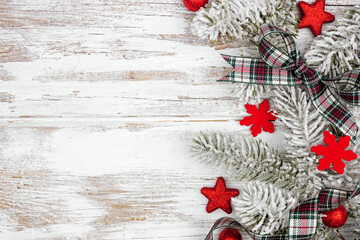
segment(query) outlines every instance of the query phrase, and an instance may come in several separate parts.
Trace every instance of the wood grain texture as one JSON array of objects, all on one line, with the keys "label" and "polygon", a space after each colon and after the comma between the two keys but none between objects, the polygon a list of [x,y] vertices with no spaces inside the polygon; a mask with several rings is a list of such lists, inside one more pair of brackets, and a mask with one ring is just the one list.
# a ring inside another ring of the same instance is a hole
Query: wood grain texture
[{"label": "wood grain texture", "polygon": [[[214,47],[190,34],[189,25],[194,14],[185,9],[180,0],[0,0],[0,211],[0,239],[203,239],[213,222],[224,214],[219,211],[209,215],[205,211],[206,199],[198,192],[202,186],[212,186],[217,176],[225,174],[193,159],[188,151],[190,140],[198,131],[213,130],[227,130],[237,134],[249,134],[247,129],[239,126],[237,121],[244,115],[243,105],[231,93],[231,84],[219,84],[214,81],[231,71],[219,55],[220,53],[235,54],[251,46],[243,40]],[[355,4],[360,4],[360,0],[327,0],[327,10],[337,15]],[[302,29],[298,41],[301,51],[305,50],[312,38],[308,29]],[[238,187],[241,183],[228,180],[229,187]],[[272,143],[282,148],[281,135],[277,134],[279,141]]]}]

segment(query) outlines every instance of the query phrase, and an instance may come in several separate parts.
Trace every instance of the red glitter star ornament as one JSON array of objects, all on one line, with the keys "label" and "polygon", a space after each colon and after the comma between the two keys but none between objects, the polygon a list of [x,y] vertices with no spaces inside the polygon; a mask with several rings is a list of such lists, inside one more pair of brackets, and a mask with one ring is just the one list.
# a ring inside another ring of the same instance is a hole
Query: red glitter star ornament
[{"label": "red glitter star ornament", "polygon": [[319,160],[319,164],[317,168],[321,171],[325,169],[329,169],[331,164],[334,171],[335,171],[339,174],[344,174],[345,163],[341,160],[343,159],[347,161],[351,161],[352,160],[357,159],[357,155],[351,150],[344,150],[349,146],[350,142],[350,136],[340,137],[337,143],[335,137],[332,133],[331,135],[329,131],[324,131],[324,141],[327,145],[326,147],[322,145],[314,146],[311,149],[311,151],[318,155],[323,155],[324,157]]},{"label": "red glitter star ornament", "polygon": [[229,214],[232,212],[231,203],[230,205],[231,198],[235,197],[239,195],[239,190],[235,189],[226,188],[225,182],[224,178],[220,177],[218,177],[214,188],[211,188],[205,187],[201,189],[201,193],[207,198],[209,199],[206,209],[207,212],[210,213],[216,210],[216,209],[220,208],[224,211]]},{"label": "red glitter star ornament", "polygon": [[250,129],[254,138],[255,137],[260,133],[261,133],[261,128],[266,132],[273,133],[274,131],[274,126],[272,122],[270,121],[274,121],[277,118],[272,111],[268,112],[270,108],[269,103],[270,102],[266,99],[259,105],[259,109],[254,105],[246,104],[245,107],[247,109],[247,113],[251,114],[253,116],[249,117],[246,117],[242,120],[240,121],[240,125],[244,125],[248,126],[253,125]]},{"label": "red glitter star ornament", "polygon": [[317,0],[315,3],[311,4],[301,1],[297,4],[302,14],[301,20],[299,25],[297,26],[300,28],[305,28],[309,27],[315,37],[321,34],[322,26],[325,23],[333,22],[335,19],[334,15],[331,14],[327,12],[325,12],[325,0]]}]

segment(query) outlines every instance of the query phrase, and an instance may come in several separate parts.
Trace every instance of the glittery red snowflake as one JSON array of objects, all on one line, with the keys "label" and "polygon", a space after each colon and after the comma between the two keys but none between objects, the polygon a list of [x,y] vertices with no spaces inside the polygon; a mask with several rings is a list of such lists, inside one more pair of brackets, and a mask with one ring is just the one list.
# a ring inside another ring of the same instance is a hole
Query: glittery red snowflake
[{"label": "glittery red snowflake", "polygon": [[329,169],[332,163],[332,169],[339,174],[344,174],[345,163],[341,160],[343,159],[347,161],[351,161],[352,160],[357,159],[357,155],[351,150],[344,150],[349,146],[350,142],[350,136],[340,137],[337,143],[335,137],[335,136],[331,134],[327,131],[324,131],[324,142],[327,146],[326,147],[322,145],[314,146],[310,150],[315,153],[315,154],[325,156],[319,160],[318,170]]},{"label": "glittery red snowflake", "polygon": [[253,125],[250,129],[254,138],[255,137],[260,133],[261,133],[261,129],[266,132],[273,133],[274,131],[274,126],[272,122],[270,121],[274,121],[277,118],[272,111],[268,112],[270,108],[269,103],[269,101],[265,99],[259,106],[259,110],[255,105],[246,104],[245,107],[247,109],[247,113],[251,114],[253,116],[247,117],[240,121],[240,125],[244,125],[248,126]]}]

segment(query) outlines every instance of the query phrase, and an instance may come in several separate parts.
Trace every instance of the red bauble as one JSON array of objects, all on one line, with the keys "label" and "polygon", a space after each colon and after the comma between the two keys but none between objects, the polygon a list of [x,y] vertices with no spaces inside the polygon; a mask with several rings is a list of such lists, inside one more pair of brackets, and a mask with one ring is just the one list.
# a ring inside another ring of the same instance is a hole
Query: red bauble
[{"label": "red bauble", "polygon": [[228,228],[224,230],[220,233],[219,238],[219,240],[242,240],[242,237],[240,233],[235,229],[231,228]]},{"label": "red bauble", "polygon": [[198,11],[201,7],[203,7],[207,4],[209,0],[183,0],[183,2],[187,9],[194,12]]},{"label": "red bauble", "polygon": [[339,207],[331,211],[325,212],[322,213],[328,216],[324,217],[322,217],[322,220],[325,225],[331,228],[339,228],[345,224],[347,220],[347,213],[346,209],[342,206]]}]

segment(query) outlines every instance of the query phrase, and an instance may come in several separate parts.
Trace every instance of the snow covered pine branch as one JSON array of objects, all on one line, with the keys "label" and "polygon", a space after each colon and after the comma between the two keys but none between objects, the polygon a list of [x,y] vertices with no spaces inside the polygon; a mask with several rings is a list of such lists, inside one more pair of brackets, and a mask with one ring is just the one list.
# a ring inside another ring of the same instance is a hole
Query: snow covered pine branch
[{"label": "snow covered pine branch", "polygon": [[[263,234],[283,233],[286,229],[289,212],[296,205],[303,202],[315,194],[330,182],[337,187],[348,187],[357,182],[356,171],[350,171],[342,175],[334,175],[330,170],[324,173],[317,170],[317,158],[310,153],[311,146],[318,144],[322,141],[322,133],[327,127],[326,122],[320,114],[312,106],[305,91],[299,88],[291,87],[282,87],[275,90],[273,100],[274,108],[279,112],[278,119],[289,147],[283,156],[277,150],[270,147],[264,142],[256,138],[239,136],[233,136],[229,134],[220,132],[211,132],[201,133],[194,138],[191,150],[194,156],[201,161],[207,162],[215,167],[226,169],[229,177],[233,179],[243,180],[243,189],[238,197],[233,202],[233,206],[240,222],[253,231]],[[321,224],[313,240],[334,239],[332,229]],[[358,212],[358,208],[348,208],[349,215],[354,216]],[[271,202],[278,204],[265,204]],[[269,194],[270,191],[277,194]]]},{"label": "snow covered pine branch", "polygon": [[[292,208],[317,194],[320,189],[326,186],[338,188],[352,189],[358,180],[358,159],[347,164],[347,171],[341,175],[336,174],[333,170],[317,171],[318,157],[310,152],[311,147],[322,143],[323,139],[322,133],[331,128],[319,112],[314,109],[306,92],[300,87],[270,87],[259,85],[236,84],[233,92],[243,103],[254,102],[260,102],[266,95],[270,97],[273,107],[278,114],[278,128],[283,134],[287,146],[286,151],[282,154],[257,138],[237,136],[222,132],[203,132],[194,138],[191,150],[195,158],[218,168],[226,169],[229,178],[242,180],[240,195],[233,200],[233,206],[240,223],[257,233],[266,234],[285,233],[289,212]],[[259,28],[264,22],[272,23],[290,33],[296,34],[298,22],[292,10],[296,4],[297,0],[214,0],[198,11],[192,22],[192,31],[201,37],[208,38],[212,41],[228,41],[234,38],[249,38],[256,44]],[[360,7],[355,7],[343,16],[338,18],[335,25],[327,26],[326,30],[314,40],[309,50],[305,55],[306,64],[315,68],[324,75],[331,77],[360,66],[359,46],[360,38]],[[360,203],[358,197],[358,202],[347,205],[348,214],[352,221],[356,220],[359,226],[353,229],[360,234]],[[333,230],[320,223],[317,229],[317,233],[312,240],[336,239]],[[353,152],[358,152],[356,147],[352,147]]]},{"label": "snow covered pine branch", "polygon": [[360,6],[356,6],[350,10],[343,16],[338,17],[335,24],[327,26],[325,31],[314,40],[308,52],[304,56],[307,64],[313,67],[323,75],[329,77],[335,77],[340,74],[360,67],[360,53],[359,49],[360,45]]},{"label": "snow covered pine branch", "polygon": [[294,35],[297,33],[297,27],[298,21],[293,11],[297,1],[295,0],[214,0],[209,2],[206,7],[199,10],[194,18],[191,26],[192,32],[202,38],[209,38],[210,41],[215,42],[219,40],[222,41],[230,41],[233,39],[239,39],[248,38],[255,42],[256,42],[260,26],[265,23],[270,23]]}]

